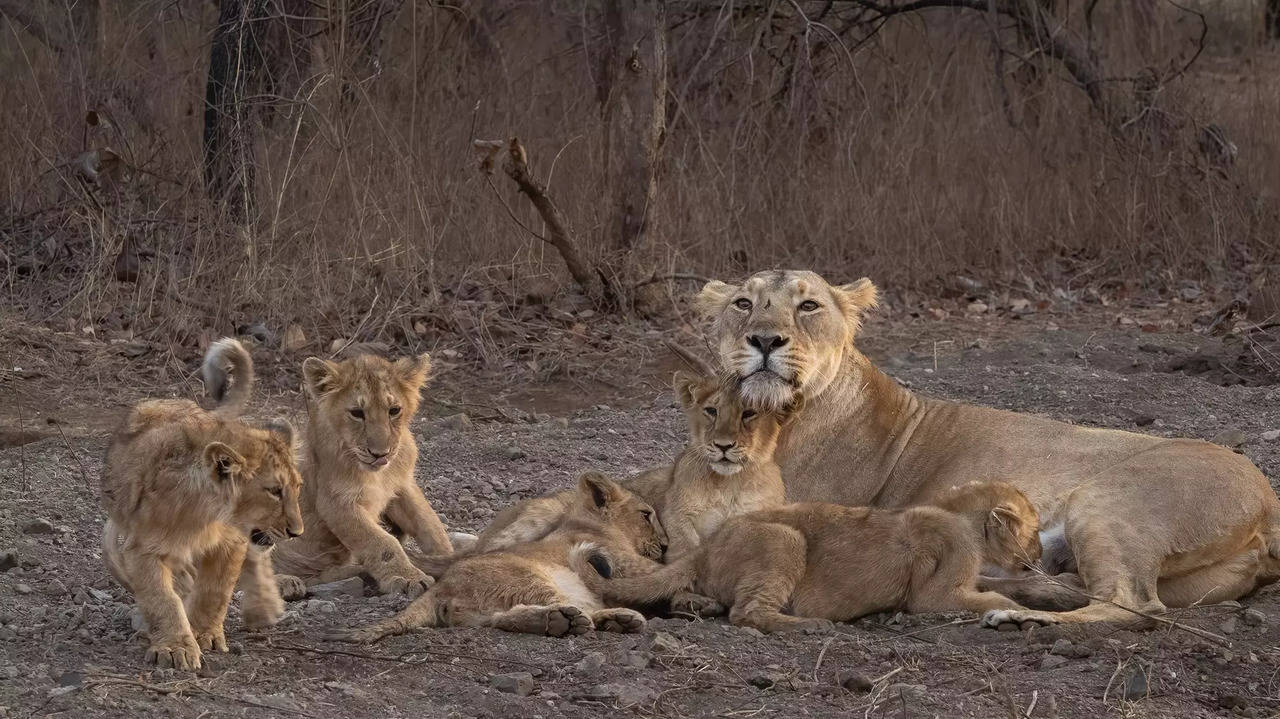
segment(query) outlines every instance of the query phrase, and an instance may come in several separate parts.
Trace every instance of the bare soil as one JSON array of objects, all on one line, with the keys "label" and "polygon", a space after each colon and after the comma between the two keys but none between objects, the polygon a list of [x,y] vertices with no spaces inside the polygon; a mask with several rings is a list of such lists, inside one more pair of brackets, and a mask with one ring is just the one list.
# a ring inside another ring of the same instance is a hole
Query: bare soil
[{"label": "bare soil", "polygon": [[[229,655],[206,655],[207,667],[196,674],[157,670],[142,663],[143,646],[131,635],[130,598],[109,580],[97,548],[102,516],[95,489],[108,430],[126,405],[144,395],[194,396],[196,356],[10,324],[0,353],[0,550],[15,552],[17,565],[0,576],[0,716],[230,716],[579,717],[622,714],[657,716],[1075,717],[1274,716],[1280,707],[1280,593],[1268,589],[1238,606],[1208,606],[1174,615],[1179,625],[1143,632],[1101,626],[1002,632],[979,629],[970,615],[878,616],[841,626],[835,634],[763,636],[716,621],[653,620],[646,634],[549,639],[470,629],[426,630],[362,648],[317,640],[326,628],[365,622],[401,608],[404,599],[385,597],[307,599],[291,603],[285,620],[268,632],[243,631],[235,604],[228,622]],[[1280,440],[1266,440],[1263,433],[1280,428],[1280,387],[1264,374],[1240,370],[1234,345],[1190,330],[1197,310],[1177,304],[1052,314],[915,317],[903,310],[869,323],[859,344],[892,375],[925,394],[1039,414],[1076,423],[1235,443],[1270,476],[1280,475]],[[568,485],[582,469],[597,468],[622,475],[669,460],[684,441],[681,419],[665,386],[672,361],[635,349],[653,336],[643,329],[635,342],[614,346],[619,370],[604,378],[526,383],[509,367],[485,372],[444,365],[415,428],[422,448],[417,479],[451,528],[476,531],[509,501]],[[302,419],[296,391],[298,354],[255,349],[261,383],[257,405]],[[530,690],[527,696],[498,689],[504,682]],[[528,672],[532,684],[502,675]],[[467,411],[471,424],[448,416]]]}]

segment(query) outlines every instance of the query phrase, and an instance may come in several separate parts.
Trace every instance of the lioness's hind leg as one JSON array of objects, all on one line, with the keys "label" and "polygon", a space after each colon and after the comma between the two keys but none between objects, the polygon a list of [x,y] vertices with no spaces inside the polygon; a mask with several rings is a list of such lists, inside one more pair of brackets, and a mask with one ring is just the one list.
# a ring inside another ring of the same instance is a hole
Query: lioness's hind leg
[{"label": "lioness's hind leg", "polygon": [[621,633],[638,633],[643,631],[646,625],[645,617],[641,613],[631,609],[623,608],[608,608],[596,611],[591,614],[591,619],[597,630],[602,631]]},{"label": "lioness's hind leg", "polygon": [[591,631],[594,627],[592,620],[583,610],[575,606],[566,604],[548,606],[518,605],[508,610],[465,620],[466,624],[473,626],[488,626],[506,631],[558,637],[568,635],[578,635]]}]

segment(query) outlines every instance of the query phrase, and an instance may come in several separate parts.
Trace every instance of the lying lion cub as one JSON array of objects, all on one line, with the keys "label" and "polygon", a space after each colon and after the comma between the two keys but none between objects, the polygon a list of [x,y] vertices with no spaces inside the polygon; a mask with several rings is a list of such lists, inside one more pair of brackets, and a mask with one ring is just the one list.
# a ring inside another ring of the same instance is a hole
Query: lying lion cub
[{"label": "lying lion cub", "polygon": [[305,538],[280,546],[275,553],[276,571],[297,577],[310,585],[365,573],[372,576],[381,592],[420,595],[433,580],[412,564],[398,538],[381,526],[382,521],[414,538],[424,553],[452,553],[452,546],[443,525],[413,477],[418,451],[408,424],[419,406],[419,391],[429,376],[430,358],[425,354],[391,362],[372,354],[359,354],[338,363],[309,357],[303,365],[309,419],[305,435],[302,471],[307,480],[301,505],[310,530]]},{"label": "lying lion cub", "polygon": [[574,549],[572,562],[587,586],[608,600],[641,604],[657,602],[691,590],[731,606],[730,621],[766,632],[826,627],[833,621],[847,621],[873,612],[900,610],[915,612],[962,610],[977,612],[1018,607],[1014,601],[993,592],[979,592],[975,586],[980,565],[985,562],[1013,571],[1039,558],[1038,516],[1025,495],[1005,483],[972,483],[943,494],[934,505],[888,510],[815,503],[799,503],[731,518],[694,554],[645,575],[614,577],[627,571],[614,563],[608,548],[585,544]]},{"label": "lying lion cub", "polygon": [[[210,412],[187,400],[150,400],[134,406],[111,441],[101,478],[102,501],[109,517],[103,533],[103,557],[112,576],[134,595],[146,623],[150,642],[145,659],[165,667],[199,669],[202,649],[228,651],[222,626],[238,578],[244,589],[243,618],[248,627],[275,624],[284,610],[266,551],[275,541],[300,535],[304,529],[298,502],[301,480],[295,466],[292,431],[288,424],[278,420],[259,430],[237,420],[249,396],[253,377],[251,358],[234,339],[223,339],[209,347],[203,368],[206,385],[219,406]],[[229,392],[224,362],[231,365]]]},{"label": "lying lion cub", "polygon": [[662,556],[666,537],[651,507],[635,495],[598,473],[586,473],[580,478],[577,502],[551,533],[541,540],[519,544],[499,551],[462,557],[446,568],[435,585],[396,616],[369,626],[332,634],[327,638],[357,642],[369,642],[424,626],[457,626],[492,627],[508,631],[553,636],[584,633],[593,629],[634,633],[646,626],[643,615],[631,609],[607,608],[567,564],[573,547],[586,541],[608,552],[613,561],[624,567],[652,562]]}]

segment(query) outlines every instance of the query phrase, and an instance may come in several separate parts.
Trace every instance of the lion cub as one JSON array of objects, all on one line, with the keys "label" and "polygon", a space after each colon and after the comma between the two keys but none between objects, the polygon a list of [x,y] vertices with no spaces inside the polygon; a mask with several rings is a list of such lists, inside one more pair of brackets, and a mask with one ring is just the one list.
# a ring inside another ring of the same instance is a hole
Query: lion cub
[{"label": "lion cub", "polygon": [[984,562],[1014,571],[1039,558],[1038,519],[1034,508],[1020,491],[1005,483],[974,483],[951,490],[936,500],[936,505],[889,510],[816,503],[799,503],[731,518],[692,555],[642,576],[628,575],[613,562],[609,549],[585,545],[574,550],[573,565],[589,587],[608,600],[630,603],[653,603],[690,590],[731,606],[730,622],[767,632],[828,626],[831,621],[846,621],[875,612],[901,610],[916,612],[963,610],[976,612],[1017,607],[1015,602],[997,593],[977,591],[976,584],[979,568]]},{"label": "lion cub", "polygon": [[444,526],[413,477],[418,451],[408,424],[419,406],[419,394],[432,366],[426,353],[391,362],[372,354],[360,354],[337,363],[310,357],[303,364],[309,422],[305,433],[302,472],[306,480],[302,500],[303,515],[311,529],[303,539],[280,546],[275,553],[276,571],[301,578],[306,584],[316,584],[364,572],[373,577],[382,593],[421,594],[433,580],[412,564],[398,538],[379,524],[384,522],[413,537],[424,553],[448,553],[453,551]]},{"label": "lion cub", "polygon": [[203,366],[205,382],[219,406],[210,412],[187,400],[150,400],[135,405],[111,440],[100,482],[103,504],[108,516],[103,535],[103,558],[113,577],[134,595],[147,627],[150,642],[145,659],[165,667],[199,669],[202,649],[227,651],[223,623],[238,578],[244,587],[243,619],[248,627],[275,624],[284,610],[266,551],[275,541],[300,535],[304,529],[298,502],[301,482],[296,466],[290,425],[279,420],[260,430],[237,420],[249,396],[253,379],[252,362],[246,350],[234,339],[223,339],[209,347]]},{"label": "lion cub", "polygon": [[460,557],[444,570],[436,584],[398,615],[368,626],[329,635],[334,640],[369,642],[424,626],[457,626],[492,627],[508,631],[553,636],[584,633],[593,629],[636,633],[646,625],[642,614],[627,608],[607,608],[568,565],[572,547],[587,541],[604,549],[618,566],[631,567],[660,559],[665,548],[666,536],[652,508],[640,498],[599,473],[588,472],[580,477],[576,503],[545,538],[512,546],[497,551]]}]

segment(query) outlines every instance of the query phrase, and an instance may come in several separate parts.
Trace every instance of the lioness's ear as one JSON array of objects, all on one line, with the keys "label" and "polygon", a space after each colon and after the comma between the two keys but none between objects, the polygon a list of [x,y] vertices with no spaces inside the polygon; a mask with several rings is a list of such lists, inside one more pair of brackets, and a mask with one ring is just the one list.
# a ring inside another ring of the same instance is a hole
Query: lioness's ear
[{"label": "lioness's ear", "polygon": [[206,466],[213,470],[214,475],[220,482],[232,479],[243,470],[245,460],[240,454],[226,444],[214,441],[206,445],[203,452],[203,460]]},{"label": "lioness's ear", "polygon": [[302,368],[305,388],[311,397],[318,400],[325,395],[337,389],[339,370],[337,363],[332,362],[315,357],[309,357],[303,363]]},{"label": "lioness's ear", "polygon": [[864,277],[853,283],[843,285],[837,288],[847,302],[858,311],[864,311],[875,308],[879,301],[879,293],[878,289],[869,278]]},{"label": "lioness's ear", "polygon": [[393,364],[396,372],[406,384],[410,385],[414,389],[420,389],[428,378],[432,364],[428,353],[422,353],[414,357],[405,357],[398,360]]},{"label": "lioness's ear", "polygon": [[278,436],[287,446],[292,447],[294,443],[294,430],[291,424],[285,418],[274,418],[265,423],[265,429]]},{"label": "lioness's ear", "polygon": [[623,490],[614,482],[599,472],[590,471],[580,475],[579,490],[586,502],[588,507],[598,510],[603,509],[619,501],[622,497]]},{"label": "lioness's ear", "polygon": [[673,390],[678,400],[684,408],[688,409],[694,404],[696,392],[701,382],[701,378],[684,371],[678,371],[674,374],[673,383]]},{"label": "lioness's ear", "polygon": [[705,285],[695,298],[694,307],[706,316],[713,316],[719,314],[732,296],[740,288],[717,280],[712,280]]}]

